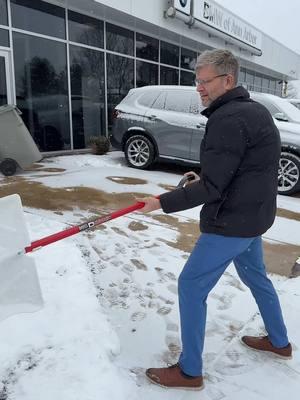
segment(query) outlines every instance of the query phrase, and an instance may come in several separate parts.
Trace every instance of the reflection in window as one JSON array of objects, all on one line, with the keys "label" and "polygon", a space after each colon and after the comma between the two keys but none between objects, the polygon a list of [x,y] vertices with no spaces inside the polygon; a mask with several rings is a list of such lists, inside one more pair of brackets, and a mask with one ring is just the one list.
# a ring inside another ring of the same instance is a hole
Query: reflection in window
[{"label": "reflection in window", "polygon": [[1,56],[0,57],[0,106],[7,104],[7,84],[6,77],[5,62],[5,58]]},{"label": "reflection in window", "polygon": [[181,85],[190,86],[194,86],[195,84],[195,74],[190,72],[185,71],[181,71],[180,74],[180,83]]},{"label": "reflection in window", "polygon": [[105,124],[105,99],[104,70],[104,53],[94,50],[74,46],[70,46],[70,63],[71,85],[72,118],[73,132],[73,143],[75,149],[84,148],[88,146],[90,136],[106,135]]},{"label": "reflection in window", "polygon": [[122,28],[112,24],[106,23],[106,46],[107,50],[109,50],[129,55],[134,55],[134,32],[124,28]]},{"label": "reflection in window", "polygon": [[158,39],[153,38],[139,33],[136,33],[136,57],[145,59],[153,61],[158,61],[159,43]]},{"label": "reflection in window", "polygon": [[160,57],[160,62],[166,64],[172,65],[178,67],[179,65],[179,47],[175,45],[162,41],[161,40]]},{"label": "reflection in window", "polygon": [[134,86],[134,63],[133,59],[128,58],[111,54],[107,54],[107,97],[108,105],[107,103],[108,113],[108,129],[111,130],[112,117],[112,113],[114,108],[127,94],[130,89]]},{"label": "reflection in window", "polygon": [[4,29],[0,29],[0,46],[9,47],[9,34],[8,30]]},{"label": "reflection in window", "polygon": [[197,54],[197,53],[191,50],[185,48],[181,48],[181,68],[187,69],[194,70],[196,64]]},{"label": "reflection in window", "polygon": [[179,73],[180,72],[176,69],[162,66],[160,68],[160,84],[163,85],[178,85]]},{"label": "reflection in window", "polygon": [[7,0],[0,0],[0,24],[3,25],[8,25],[7,5]]},{"label": "reflection in window", "polygon": [[21,110],[24,121],[41,151],[49,151],[70,149],[69,109],[68,102],[67,77],[66,46],[65,44],[46,39],[31,36],[18,33],[13,34],[16,87],[17,105]]},{"label": "reflection in window", "polygon": [[139,87],[149,85],[157,85],[158,83],[158,65],[140,61],[136,61],[136,86]]},{"label": "reflection in window", "polygon": [[81,43],[92,46],[99,47],[103,48],[104,44],[104,22],[72,11],[68,11],[69,40]]},{"label": "reflection in window", "polygon": [[10,0],[11,5],[12,23],[13,27],[35,32],[46,35],[53,36],[65,39],[65,11],[63,8],[38,0]]}]

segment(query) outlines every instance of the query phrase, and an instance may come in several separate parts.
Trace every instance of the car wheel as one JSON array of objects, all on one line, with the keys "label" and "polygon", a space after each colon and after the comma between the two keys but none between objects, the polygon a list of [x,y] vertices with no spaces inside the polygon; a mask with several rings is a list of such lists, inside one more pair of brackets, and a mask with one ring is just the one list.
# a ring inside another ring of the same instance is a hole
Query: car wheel
[{"label": "car wheel", "polygon": [[279,162],[278,179],[278,193],[284,195],[290,195],[295,193],[300,190],[300,158],[294,154],[285,152],[282,152],[280,158]]},{"label": "car wheel", "polygon": [[8,159],[4,159],[0,164],[0,170],[4,176],[11,176],[15,174],[18,166],[15,160],[7,158]]},{"label": "car wheel", "polygon": [[129,138],[126,142],[124,151],[126,160],[129,166],[139,169],[146,169],[150,167],[153,163],[155,158],[155,153],[153,144],[146,136],[140,135],[134,135]]}]

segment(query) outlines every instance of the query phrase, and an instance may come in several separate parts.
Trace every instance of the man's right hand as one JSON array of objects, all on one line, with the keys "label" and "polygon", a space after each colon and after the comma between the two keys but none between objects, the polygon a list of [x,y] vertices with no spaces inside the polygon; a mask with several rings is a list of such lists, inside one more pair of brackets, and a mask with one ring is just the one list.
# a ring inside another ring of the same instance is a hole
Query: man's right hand
[{"label": "man's right hand", "polygon": [[186,186],[200,180],[200,176],[193,171],[190,171],[184,174],[184,176],[187,176],[192,177],[192,179],[190,179],[185,183],[185,187]]}]

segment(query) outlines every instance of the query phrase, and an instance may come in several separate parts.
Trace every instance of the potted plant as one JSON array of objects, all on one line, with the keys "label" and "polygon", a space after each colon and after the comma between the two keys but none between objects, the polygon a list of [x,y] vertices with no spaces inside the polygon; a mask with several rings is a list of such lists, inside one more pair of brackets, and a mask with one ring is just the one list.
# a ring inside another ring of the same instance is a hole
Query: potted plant
[{"label": "potted plant", "polygon": [[102,155],[107,153],[108,152],[110,147],[110,143],[109,139],[105,136],[91,136],[89,139],[89,144],[92,149],[93,153],[98,155]]}]

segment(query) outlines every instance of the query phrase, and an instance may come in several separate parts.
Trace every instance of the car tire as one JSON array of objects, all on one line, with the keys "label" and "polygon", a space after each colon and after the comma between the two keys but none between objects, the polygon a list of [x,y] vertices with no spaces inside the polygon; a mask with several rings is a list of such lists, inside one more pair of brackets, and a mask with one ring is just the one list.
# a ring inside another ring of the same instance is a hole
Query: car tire
[{"label": "car tire", "polygon": [[300,190],[300,157],[292,153],[282,152],[280,157],[278,175],[278,193],[282,195],[292,195]]},{"label": "car tire", "polygon": [[153,163],[155,158],[155,152],[153,143],[144,135],[135,135],[128,138],[125,144],[124,152],[127,163],[130,167],[141,169],[146,169],[150,167]]},{"label": "car tire", "polygon": [[15,174],[17,169],[18,165],[15,160],[9,158],[5,158],[0,164],[0,169],[1,173],[5,176],[11,176]]}]

